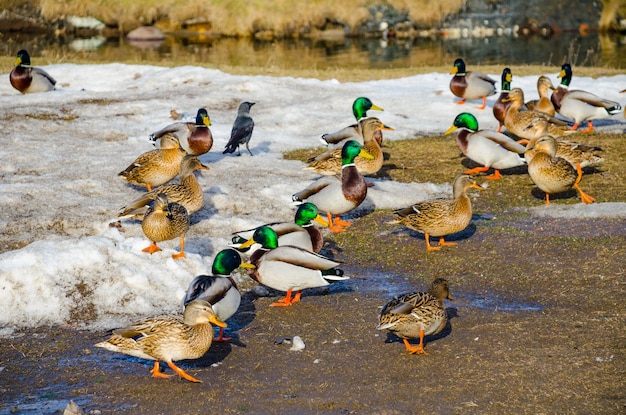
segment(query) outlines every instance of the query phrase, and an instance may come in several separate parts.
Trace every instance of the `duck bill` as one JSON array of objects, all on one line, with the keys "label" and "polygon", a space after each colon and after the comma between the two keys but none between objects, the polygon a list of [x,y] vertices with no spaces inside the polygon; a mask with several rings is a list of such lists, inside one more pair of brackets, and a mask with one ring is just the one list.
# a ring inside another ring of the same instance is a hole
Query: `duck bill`
[{"label": "duck bill", "polygon": [[223,328],[226,328],[227,326],[228,325],[221,320],[215,315],[211,315],[209,318],[209,322],[216,326]]},{"label": "duck bill", "polygon": [[457,128],[457,127],[453,125],[443,134],[446,135],[447,135],[455,131]]},{"label": "duck bill", "polygon": [[239,249],[242,249],[247,248],[251,246],[255,243],[257,242],[252,238],[250,238],[250,239],[243,243],[239,246]]},{"label": "duck bill", "polygon": [[256,267],[255,265],[248,262],[244,262],[240,264],[241,269],[242,268],[251,269],[255,269]]},{"label": "duck bill", "polygon": [[458,69],[455,65],[455,67],[453,67],[449,74],[454,75],[458,73]]},{"label": "duck bill", "polygon": [[322,216],[318,215],[314,218],[314,221],[321,225],[325,227],[328,227],[328,223]]},{"label": "duck bill", "polygon": [[204,116],[203,119],[203,124],[206,126],[211,126],[212,124],[209,117],[208,116]]},{"label": "duck bill", "polygon": [[383,108],[378,106],[374,104],[372,104],[371,110],[384,111],[384,109]]},{"label": "duck bill", "polygon": [[208,170],[206,171],[210,170],[210,167],[207,166],[203,164],[200,164],[200,165],[199,169],[202,170]]},{"label": "duck bill", "polygon": [[478,184],[477,183],[473,183],[470,187],[480,190],[485,190],[485,188],[484,188]]},{"label": "duck bill", "polygon": [[449,293],[448,296],[446,298],[451,301],[455,300],[454,299]]},{"label": "duck bill", "polygon": [[363,149],[361,149],[358,155],[359,156],[368,159],[374,159],[374,156],[372,155],[368,152]]},{"label": "duck bill", "polygon": [[566,76],[564,75],[566,75],[564,70],[561,70],[557,76],[557,78],[562,78]]},{"label": "duck bill", "polygon": [[392,127],[390,127],[386,125],[383,125],[381,128],[381,130],[387,130],[392,131],[395,129]]}]

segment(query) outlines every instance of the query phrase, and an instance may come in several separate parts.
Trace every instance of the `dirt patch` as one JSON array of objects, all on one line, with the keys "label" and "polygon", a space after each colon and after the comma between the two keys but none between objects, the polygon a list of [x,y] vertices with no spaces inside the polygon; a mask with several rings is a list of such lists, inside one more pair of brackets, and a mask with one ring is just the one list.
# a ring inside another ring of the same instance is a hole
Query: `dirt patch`
[{"label": "dirt patch", "polygon": [[[614,414],[626,412],[626,305],[626,220],[611,218],[573,219],[544,218],[533,215],[528,207],[541,206],[541,195],[534,195],[526,174],[508,174],[474,199],[475,217],[468,229],[452,237],[459,246],[427,253],[422,235],[387,223],[393,218],[392,212],[381,209],[361,217],[346,233],[329,236],[323,253],[344,262],[344,270],[351,279],[324,290],[306,290],[300,303],[288,308],[269,308],[279,293],[260,298],[246,290],[240,311],[228,323],[233,342],[213,345],[205,358],[180,365],[205,383],[196,385],[175,378],[168,380],[150,378],[151,363],[92,347],[108,333],[77,330],[73,327],[35,328],[0,340],[0,415],[59,413],[71,398],[88,412],[102,414],[204,414],[218,411],[225,414],[400,414],[411,413],[552,414]],[[424,290],[435,277],[448,278],[454,301],[448,303],[449,324],[443,332],[426,340],[427,356],[408,355],[399,339],[375,329],[379,308],[394,295],[409,290]],[[623,201],[624,166],[611,160],[603,171],[584,177],[582,186],[601,201]],[[396,168],[387,168],[388,175],[407,174],[409,163],[400,157],[407,151],[406,143],[395,143],[387,149]],[[439,168],[449,173],[458,170],[461,160],[453,153],[436,156]],[[307,347],[301,352],[291,351],[287,340],[297,335],[303,339]],[[432,154],[443,141],[424,139]],[[577,203],[576,196],[559,200],[555,204]],[[414,170],[413,177],[428,174],[424,168]],[[614,138],[605,141],[609,147],[619,143]]]},{"label": "dirt patch", "polygon": [[[351,279],[325,290],[306,290],[301,303],[282,309],[268,307],[273,298],[258,298],[246,292],[240,312],[228,323],[234,342],[214,345],[203,359],[181,364],[204,384],[150,378],[150,363],[94,348],[92,344],[105,338],[106,334],[62,328],[37,328],[0,341],[0,388],[3,396],[0,413],[53,413],[73,399],[87,411],[102,413],[198,414],[218,410],[224,414],[249,413],[353,414],[448,413],[577,413],[616,414],[626,410],[625,270],[626,234],[623,224],[600,220],[550,220],[550,235],[532,231],[524,221],[509,221],[510,233],[478,221],[472,232],[458,236],[459,247],[436,252],[425,251],[423,238],[414,233],[383,225],[392,213],[381,211],[358,220],[348,233],[331,238],[325,253],[341,258]],[[375,330],[378,309],[395,293],[424,288],[436,277],[448,278],[455,301],[448,303],[449,325],[437,337],[427,339],[428,356],[409,355],[398,338]],[[286,338],[300,335],[307,346],[302,352],[291,352]],[[349,242],[364,233],[373,236],[354,244]]]}]

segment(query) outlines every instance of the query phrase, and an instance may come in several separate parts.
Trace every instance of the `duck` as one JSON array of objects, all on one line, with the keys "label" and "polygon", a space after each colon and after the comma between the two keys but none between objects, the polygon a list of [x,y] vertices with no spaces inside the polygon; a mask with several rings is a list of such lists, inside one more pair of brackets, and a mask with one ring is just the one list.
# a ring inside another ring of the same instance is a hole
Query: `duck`
[{"label": "duck", "polygon": [[[379,172],[382,167],[384,160],[384,155],[381,147],[375,136],[376,132],[383,130],[394,130],[393,128],[383,124],[378,118],[372,117],[359,121],[362,126],[363,148],[367,153],[373,156],[373,158],[355,157],[355,164],[358,171],[363,175],[374,175]],[[341,155],[341,149],[329,150],[313,158],[303,170],[313,171],[322,175],[337,175],[341,173],[342,160]]]},{"label": "duck", "polygon": [[[314,221],[324,227],[328,227],[328,223],[320,216],[317,208],[313,203],[305,202],[298,206],[293,222],[277,222],[260,225],[270,227],[278,234],[278,246],[290,245],[299,247],[316,253],[320,252],[324,245],[324,238],[320,227],[316,226]],[[253,245],[248,248],[241,248],[241,245],[250,239],[259,226],[251,229],[235,232],[232,236],[232,246],[236,249],[250,255],[258,248],[258,244]]]},{"label": "duck", "polygon": [[143,194],[119,210],[118,217],[134,217],[145,214],[146,206],[156,199],[158,193],[163,193],[167,195],[170,202],[174,202],[179,203],[185,207],[190,215],[200,210],[204,204],[204,194],[194,174],[195,170],[209,170],[209,167],[201,163],[198,156],[188,154],[184,156],[180,164],[179,183],[174,183],[166,184]]},{"label": "duck", "polygon": [[483,109],[486,107],[486,98],[496,93],[495,85],[496,81],[485,74],[475,71],[466,71],[466,66],[463,59],[457,58],[449,74],[454,75],[450,82],[449,86],[452,93],[462,99],[456,104],[463,104],[468,99],[473,100],[482,99],[482,105],[476,108]]},{"label": "duck", "polygon": [[249,143],[254,127],[254,122],[250,114],[250,109],[256,103],[247,101],[241,103],[239,107],[237,116],[232,128],[230,138],[222,154],[233,153],[236,149],[238,152],[238,156],[240,156],[239,146],[245,144],[247,150],[251,156],[253,155],[249,148]]},{"label": "duck", "polygon": [[[367,117],[367,111],[373,110],[380,111],[384,111],[383,108],[375,104],[368,97],[358,97],[353,101],[352,108],[353,115],[356,120],[356,123],[332,133],[322,134],[321,139],[322,143],[330,149],[342,148],[346,141],[351,139],[356,140],[362,145],[364,144],[362,134],[362,127],[360,120]],[[382,133],[381,136],[379,143],[382,142]]]},{"label": "duck", "polygon": [[[393,212],[399,218],[390,222],[392,224],[398,223],[418,232],[424,233],[427,251],[435,251],[444,246],[457,246],[456,242],[445,242],[444,237],[464,230],[471,223],[472,213],[472,204],[466,193],[468,188],[483,189],[471,175],[462,174],[455,177],[453,184],[453,199],[440,198],[423,201]],[[429,240],[430,236],[440,237],[439,246],[431,246]]]},{"label": "duck", "polygon": [[118,175],[133,185],[144,186],[151,192],[153,186],[160,186],[174,179],[178,174],[180,169],[180,165],[185,153],[180,147],[178,139],[173,135],[166,135],[160,141],[160,148],[149,151],[142,154],[133,161],[125,170],[121,171]]},{"label": "duck", "polygon": [[[276,290],[287,292],[284,298],[271,304],[271,306],[290,306],[300,300],[303,289],[327,286],[331,283],[349,279],[341,269],[337,268],[340,263],[310,251],[295,246],[287,245],[279,246],[277,233],[270,226],[261,226],[254,233],[252,238],[243,244],[242,248],[258,243],[262,246],[251,255],[248,262],[255,267],[249,270],[249,276],[259,283]],[[295,290],[295,295],[291,296]]]},{"label": "duck", "polygon": [[11,70],[9,79],[12,86],[17,90],[23,94],[31,93],[46,92],[55,90],[56,80],[44,70],[38,67],[31,66],[30,56],[27,50],[23,49],[17,52],[17,56],[15,62],[15,67]]},{"label": "duck", "polygon": [[210,348],[214,335],[211,324],[224,328],[226,324],[217,317],[209,303],[202,300],[195,300],[188,304],[184,311],[183,317],[168,315],[147,318],[125,327],[113,331],[112,336],[107,340],[94,345],[114,352],[155,361],[151,372],[153,378],[168,378],[174,375],[168,375],[160,371],[160,361],[164,361],[179,376],[191,382],[202,383],[202,381],[188,374],[174,363],[176,361],[201,358]]},{"label": "duck", "polygon": [[177,238],[180,238],[180,243],[181,249],[179,253],[172,255],[173,260],[177,260],[185,257],[184,246],[184,237],[190,226],[189,215],[186,208],[181,204],[174,202],[169,202],[167,194],[163,193],[158,193],[154,202],[147,210],[141,224],[145,236],[152,241],[151,245],[141,251],[151,254],[162,250],[157,246],[157,242],[161,242]]},{"label": "duck", "polygon": [[504,125],[504,121],[506,113],[511,103],[510,101],[503,101],[504,98],[508,97],[510,89],[511,89],[512,75],[511,69],[507,67],[508,68],[504,68],[501,77],[501,92],[493,106],[493,112],[494,116],[499,123],[497,131],[499,134]]},{"label": "duck", "polygon": [[568,161],[561,157],[556,156],[557,148],[557,142],[555,138],[547,135],[538,138],[533,148],[536,152],[534,156],[528,165],[528,172],[532,180],[538,188],[545,192],[546,204],[550,204],[550,195],[565,192],[572,188],[576,189],[583,203],[589,204],[595,202],[594,198],[583,192],[579,185],[582,178],[582,171],[581,167],[578,163],[574,166]]},{"label": "duck", "polygon": [[607,118],[612,115],[620,113],[622,109],[621,105],[617,102],[602,98],[590,92],[582,90],[569,90],[572,76],[571,64],[564,63],[558,76],[561,80],[560,84],[552,95],[551,99],[554,106],[559,114],[574,121],[571,129],[576,131],[582,121],[587,121],[588,128],[583,132],[590,132],[594,130],[592,120]]},{"label": "duck", "polygon": [[[250,267],[250,264],[243,262],[239,253],[235,249],[229,248],[220,251],[215,256],[212,266],[212,275],[198,275],[190,282],[183,300],[183,309],[195,300],[202,300],[211,304],[213,311],[220,320],[225,322],[237,312],[241,302],[241,296],[237,285],[231,274],[240,267]],[[213,340],[216,342],[227,342],[233,339],[224,336],[224,328],[219,326],[219,336]]]},{"label": "duck", "polygon": [[539,99],[526,102],[525,105],[528,110],[537,111],[546,114],[551,117],[555,116],[556,111],[550,97],[550,92],[556,89],[553,85],[551,79],[543,75],[541,75],[537,81],[537,88]]},{"label": "duck", "polygon": [[[556,156],[566,159],[573,165],[579,164],[581,168],[592,167],[596,167],[604,162],[604,157],[600,154],[602,147],[591,146],[566,139],[560,138],[557,141],[557,149]],[[540,137],[548,135],[548,121],[542,116],[531,119],[531,122],[527,128],[534,130],[535,135],[532,139],[528,141],[524,155],[525,161],[529,164],[536,152],[534,148],[536,142]]]},{"label": "duck", "polygon": [[567,134],[569,130],[567,123],[537,111],[526,110],[522,110],[524,103],[524,94],[522,89],[513,87],[505,101],[511,101],[511,105],[508,110],[505,119],[505,126],[510,133],[521,139],[531,140],[534,136],[536,131],[527,128],[533,118],[539,117],[543,116],[549,122],[548,127],[548,133],[554,136],[561,136]]},{"label": "duck", "polygon": [[151,134],[150,138],[153,142],[161,139],[164,135],[171,134],[175,135],[178,139],[181,146],[187,154],[194,155],[201,155],[209,152],[213,145],[213,137],[209,127],[212,125],[206,108],[200,108],[195,118],[195,122],[183,121],[177,121]]},{"label": "duck", "polygon": [[352,222],[340,220],[340,215],[348,212],[359,206],[365,199],[367,195],[367,184],[355,165],[355,158],[359,156],[367,158],[373,158],[373,156],[366,152],[356,140],[350,140],[342,147],[342,168],[340,176],[325,176],[315,181],[304,189],[292,195],[292,200],[296,203],[310,202],[316,205],[321,212],[327,212],[328,226],[331,231],[336,233],[344,231]]},{"label": "duck", "polygon": [[[378,330],[387,330],[397,335],[402,339],[409,354],[418,354],[429,355],[424,348],[424,337],[438,334],[444,329],[447,323],[447,312],[443,299],[454,300],[449,291],[449,285],[447,280],[443,278],[437,278],[432,283],[427,292],[410,292],[398,295],[384,305],[379,315]],[[419,338],[419,344],[415,346],[410,344],[409,339]]]},{"label": "duck", "polygon": [[501,178],[500,169],[506,169],[525,165],[526,161],[523,157],[526,148],[509,137],[499,132],[487,130],[479,130],[477,118],[472,114],[465,112],[457,115],[452,125],[443,135],[447,135],[459,129],[456,138],[456,143],[460,151],[468,158],[483,166],[464,171],[464,174],[471,175],[485,172],[492,168],[494,169],[494,174],[485,177],[485,179],[497,180]]}]

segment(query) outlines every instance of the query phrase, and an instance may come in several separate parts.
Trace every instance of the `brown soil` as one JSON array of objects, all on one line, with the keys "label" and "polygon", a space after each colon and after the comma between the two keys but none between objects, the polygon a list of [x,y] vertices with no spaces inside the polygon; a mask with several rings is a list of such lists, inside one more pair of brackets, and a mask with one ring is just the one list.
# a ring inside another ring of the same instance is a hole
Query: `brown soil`
[{"label": "brown soil", "polygon": [[[246,290],[240,311],[228,321],[233,342],[214,344],[203,359],[180,363],[189,373],[205,382],[197,385],[177,378],[167,380],[150,378],[151,363],[92,347],[108,334],[65,327],[35,328],[0,339],[0,415],[60,413],[71,399],[93,414],[205,414],[210,412],[268,414],[402,414],[406,413],[555,414],[614,414],[626,412],[626,219],[620,218],[558,219],[539,217],[532,208],[541,206],[543,194],[535,189],[524,169],[515,169],[477,195],[472,193],[475,217],[467,230],[448,239],[457,241],[459,246],[427,253],[422,235],[387,223],[395,216],[389,210],[368,211],[344,234],[329,235],[323,254],[341,260],[350,279],[324,290],[306,290],[300,303],[288,308],[268,307],[281,293],[259,298]],[[375,329],[379,308],[397,293],[424,289],[437,277],[448,278],[454,300],[448,303],[449,324],[443,332],[426,340],[427,356],[409,355],[398,338]],[[406,181],[450,182],[455,173],[473,164],[459,157],[451,138],[429,137],[385,143],[388,158],[378,178]],[[624,202],[626,195],[625,143],[622,134],[576,134],[576,140],[592,144],[602,143],[607,160],[600,169],[586,173],[580,185],[600,202]],[[556,208],[580,202],[575,191],[553,199]],[[298,334],[307,347],[296,353],[285,340]],[[306,160],[313,150],[304,150],[285,157]],[[19,245],[19,235],[5,236],[7,246]]]},{"label": "brown soil", "polygon": [[[493,219],[478,199],[473,222],[467,230],[455,237],[459,247],[426,253],[423,236],[386,223],[394,216],[388,211],[377,211],[357,220],[349,232],[330,237],[324,254],[343,260],[349,281],[331,286],[330,290],[306,290],[300,303],[288,308],[272,308],[268,306],[280,293],[260,299],[247,291],[240,312],[228,322],[233,342],[213,345],[205,358],[180,365],[205,383],[195,384],[176,378],[167,380],[150,378],[151,363],[92,347],[107,334],[75,330],[70,327],[33,329],[0,341],[0,413],[59,413],[72,398],[88,413],[169,414],[243,413],[330,414],[478,413],[485,414],[614,414],[626,412],[626,308],[625,304],[626,224],[623,219],[538,219],[514,209],[505,209]],[[396,293],[426,288],[435,277],[447,277],[455,301],[448,303],[449,325],[435,338],[427,338],[428,356],[408,355],[399,339],[375,329],[379,308]],[[295,353],[285,340],[297,335],[305,341],[306,349]],[[507,181],[524,181],[523,176],[508,176],[490,187],[506,186]]]}]

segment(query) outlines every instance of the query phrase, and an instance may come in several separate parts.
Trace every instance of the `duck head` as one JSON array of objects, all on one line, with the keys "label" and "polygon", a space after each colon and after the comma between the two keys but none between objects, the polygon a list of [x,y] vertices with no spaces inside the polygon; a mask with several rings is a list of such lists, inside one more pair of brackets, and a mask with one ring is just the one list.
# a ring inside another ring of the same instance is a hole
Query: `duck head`
[{"label": "duck head", "polygon": [[451,71],[450,70],[450,74],[454,75],[458,74],[463,76],[466,72],[466,68],[465,63],[462,58],[459,58],[455,60],[454,65]]},{"label": "duck head", "polygon": [[312,221],[316,222],[323,226],[327,227],[328,223],[320,216],[317,206],[314,204],[309,202],[305,202],[299,206],[296,212],[295,217],[295,223],[300,226],[304,226],[311,225]]},{"label": "duck head", "polygon": [[353,103],[352,108],[353,114],[357,122],[358,120],[367,116],[367,111],[372,110],[384,111],[382,108],[374,104],[369,98],[365,97],[358,97]]},{"label": "duck head", "polygon": [[468,129],[472,131],[478,131],[478,122],[475,116],[470,113],[465,112],[457,115],[454,120],[452,126],[443,134],[445,135],[450,134],[458,128],[464,128]]}]

